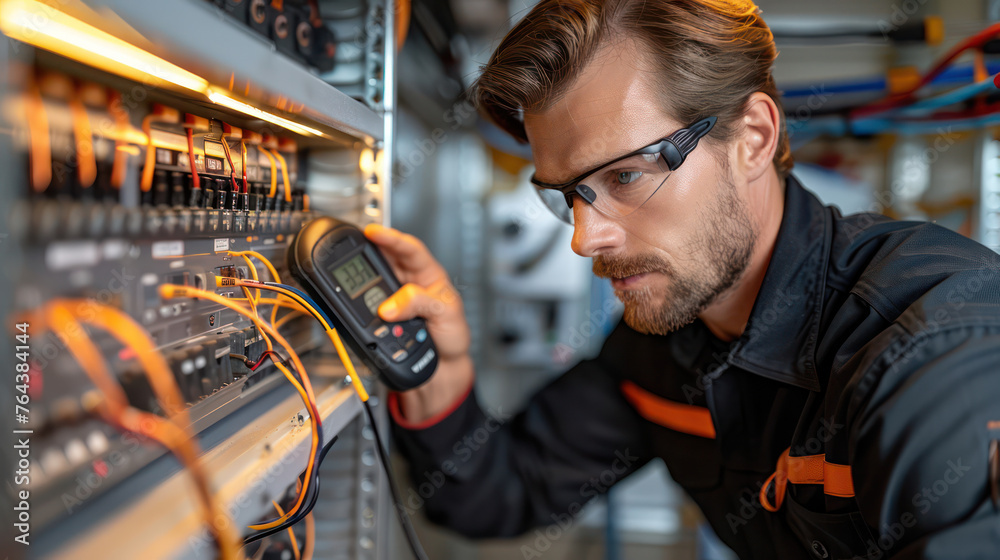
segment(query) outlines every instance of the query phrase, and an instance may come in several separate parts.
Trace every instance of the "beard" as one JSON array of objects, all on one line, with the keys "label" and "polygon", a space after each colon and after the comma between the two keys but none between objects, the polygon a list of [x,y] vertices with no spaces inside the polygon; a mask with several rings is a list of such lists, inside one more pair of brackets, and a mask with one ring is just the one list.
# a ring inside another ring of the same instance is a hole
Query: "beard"
[{"label": "beard", "polygon": [[742,276],[750,262],[758,234],[748,209],[738,196],[731,178],[727,172],[715,202],[703,215],[701,222],[704,226],[687,246],[686,253],[692,255],[694,263],[681,271],[670,262],[656,254],[650,253],[625,256],[595,256],[592,269],[596,276],[607,278],[620,278],[645,273],[659,273],[668,279],[661,285],[646,285],[638,289],[615,290],[616,297],[625,305],[623,319],[628,326],[641,333],[665,335],[693,322],[702,311],[733,286]]}]

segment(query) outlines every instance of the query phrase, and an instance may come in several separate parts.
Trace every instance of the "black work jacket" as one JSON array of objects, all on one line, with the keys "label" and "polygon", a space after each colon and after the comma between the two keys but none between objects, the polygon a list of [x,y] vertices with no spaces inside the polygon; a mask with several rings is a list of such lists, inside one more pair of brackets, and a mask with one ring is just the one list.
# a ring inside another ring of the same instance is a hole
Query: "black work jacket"
[{"label": "black work jacket", "polygon": [[[653,458],[661,458],[677,483],[693,498],[721,539],[743,559],[1000,559],[1000,507],[995,503],[997,458],[991,448],[1000,437],[1000,257],[979,244],[934,224],[890,220],[877,214],[840,215],[789,178],[785,191],[785,209],[772,258],[743,336],[732,343],[719,342],[700,321],[667,336],[642,335],[620,323],[596,359],[581,362],[538,392],[517,416],[487,417],[472,391],[451,410],[421,425],[407,425],[391,395],[398,443],[411,462],[412,487],[402,497],[407,508],[423,507],[432,520],[472,537],[513,536],[547,524],[550,538],[568,525],[584,503]],[[784,453],[784,471],[769,480]],[[526,558],[545,551],[521,550]]]}]

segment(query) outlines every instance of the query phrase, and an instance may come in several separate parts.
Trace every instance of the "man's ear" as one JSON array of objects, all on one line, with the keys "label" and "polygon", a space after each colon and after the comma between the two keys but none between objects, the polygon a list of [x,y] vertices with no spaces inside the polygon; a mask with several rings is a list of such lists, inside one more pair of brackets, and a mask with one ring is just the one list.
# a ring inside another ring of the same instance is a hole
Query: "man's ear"
[{"label": "man's ear", "polygon": [[775,102],[767,95],[761,92],[756,92],[750,96],[741,122],[743,127],[742,136],[739,143],[738,163],[743,169],[746,178],[750,181],[756,180],[770,169],[778,144],[780,136],[781,114]]}]

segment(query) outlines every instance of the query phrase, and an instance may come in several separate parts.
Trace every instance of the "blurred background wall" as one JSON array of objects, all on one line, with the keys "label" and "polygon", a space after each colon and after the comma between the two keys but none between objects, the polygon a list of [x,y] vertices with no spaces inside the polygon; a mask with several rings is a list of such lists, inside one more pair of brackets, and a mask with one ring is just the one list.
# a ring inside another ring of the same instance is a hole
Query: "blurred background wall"
[{"label": "blurred background wall", "polygon": [[[392,205],[392,225],[422,237],[448,270],[464,297],[473,334],[479,397],[486,407],[515,410],[540,386],[582,358],[594,355],[618,318],[619,308],[607,284],[591,277],[589,260],[574,255],[568,246],[572,231],[544,212],[527,180],[532,170],[529,150],[479,118],[463,95],[506,31],[534,5],[526,0],[414,0],[412,25],[400,59],[397,181]],[[850,109],[911,85],[954,45],[1000,19],[1000,2],[981,0],[760,0],[758,4],[775,35],[780,54],[773,70],[781,91],[796,159],[795,175],[810,189],[845,213],[873,211],[901,218],[930,220],[1000,248],[1000,219],[990,201],[996,190],[996,143],[990,117],[970,119],[959,113],[920,127],[898,122],[856,127],[843,118]],[[653,463],[590,505],[569,528],[535,532],[511,541],[471,542],[422,522],[419,530],[432,557],[463,559],[526,558],[607,559],[731,559],[660,463]],[[1000,61],[965,54],[925,91],[929,96],[967,84],[1000,71]],[[911,30],[921,36],[912,41],[900,40],[896,30]],[[944,31],[940,40],[922,33],[930,27]]]}]

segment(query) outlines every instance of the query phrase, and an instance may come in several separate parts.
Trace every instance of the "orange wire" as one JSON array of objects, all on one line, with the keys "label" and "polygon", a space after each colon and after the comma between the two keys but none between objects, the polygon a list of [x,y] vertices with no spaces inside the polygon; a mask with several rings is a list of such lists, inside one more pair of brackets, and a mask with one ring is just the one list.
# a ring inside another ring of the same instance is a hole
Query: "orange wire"
[{"label": "orange wire", "polygon": [[[262,321],[251,312],[228,299],[213,292],[186,286],[164,284],[158,289],[162,298],[167,299],[182,297],[189,297],[208,300],[228,308],[250,319],[263,332],[275,340],[286,350],[302,380],[301,386],[291,373],[279,363],[275,364],[307,400],[307,406],[311,408],[309,416],[313,425],[312,445],[306,471],[310,473],[319,448],[319,441],[317,428],[319,420],[314,412],[316,400],[311,384],[298,355],[284,337],[279,334],[272,326]],[[307,476],[307,481],[294,506],[286,515],[267,524],[248,526],[254,530],[265,530],[283,523],[301,508],[309,483]]]},{"label": "orange wire", "polygon": [[[259,279],[256,266],[255,265],[250,257],[246,255],[240,255],[246,262],[251,273],[252,278],[255,280]],[[257,305],[260,298],[261,297],[260,290],[256,290],[256,298],[254,301],[254,305]]]},{"label": "orange wire", "polygon": [[395,4],[397,9],[396,14],[396,50],[399,51],[405,42],[408,32],[411,13],[411,4],[410,0],[396,0]]},{"label": "orange wire", "polygon": [[[129,155],[124,149],[128,144],[123,140],[116,140],[113,161],[112,172],[110,182],[113,188],[120,189],[124,183],[127,173]],[[126,109],[122,105],[120,92],[112,91],[109,101],[109,112],[113,114],[119,138],[125,138],[127,130],[129,126],[129,115]]]},{"label": "orange wire", "polygon": [[151,192],[155,166],[155,148],[153,144],[153,137],[151,131],[151,122],[155,117],[155,113],[150,113],[143,118],[142,125],[142,130],[147,138],[147,143],[144,164],[140,184],[142,192]]},{"label": "orange wire", "polygon": [[31,183],[34,192],[44,192],[48,187],[52,178],[52,166],[49,124],[44,102],[37,84],[33,82],[28,86],[27,107],[27,116],[30,141],[30,160]]},{"label": "orange wire", "polygon": [[190,127],[186,127],[187,142],[189,159],[189,164],[192,176],[192,184],[194,189],[200,189],[200,179],[196,163],[193,138],[193,122]]},{"label": "orange wire", "polygon": [[198,458],[200,453],[196,442],[188,432],[176,424],[153,414],[138,410],[129,405],[126,394],[110,373],[101,353],[85,333],[77,319],[89,322],[89,316],[80,316],[79,311],[69,306],[76,302],[65,300],[53,300],[47,307],[47,323],[65,344],[76,360],[104,397],[100,411],[105,420],[121,429],[141,434],[159,443],[172,452],[185,467],[193,478],[205,512],[206,521],[218,543],[221,557],[228,560],[234,560],[240,557],[236,536],[231,533],[230,520],[225,511],[219,509],[209,487],[205,473]]},{"label": "orange wire", "polygon": [[312,511],[305,517],[305,524],[304,547],[302,555],[302,560],[312,560],[315,548],[315,542],[316,526]]},{"label": "orange wire", "polygon": [[284,288],[276,286],[263,285],[234,278],[236,286],[258,287],[263,290],[274,291],[302,305],[312,316],[318,320],[334,346],[351,380],[353,387],[362,401],[367,401],[369,396],[360,379],[348,355],[337,330],[325,320],[322,314],[297,294]]},{"label": "orange wire", "polygon": [[[301,560],[301,557],[297,541],[292,527],[288,527],[287,531],[289,535],[291,545],[295,560]],[[279,515],[284,515],[285,513],[278,503],[272,499],[272,503]]]},{"label": "orange wire", "polygon": [[246,251],[231,251],[227,254],[234,256],[248,256],[256,258],[262,262],[268,270],[272,277],[272,281],[278,283],[282,283],[276,269],[269,260],[257,251],[248,250]]},{"label": "orange wire", "polygon": [[93,145],[93,137],[88,112],[80,97],[79,91],[75,90],[70,101],[76,151],[78,177],[81,187],[85,189],[91,187],[95,182],[97,173],[96,166],[96,157]]},{"label": "orange wire", "polygon": [[85,317],[84,321],[110,333],[124,346],[133,349],[148,378],[157,397],[167,414],[172,417],[177,416],[186,424],[188,419],[185,401],[167,362],[146,333],[144,329],[129,316],[120,310],[91,300],[54,300],[72,309],[78,317]]},{"label": "orange wire", "polygon": [[224,148],[225,155],[230,167],[230,174],[233,187],[233,191],[237,193],[241,191],[236,181],[235,172],[235,168],[228,143],[224,134],[221,138],[221,142]]},{"label": "orange wire", "polygon": [[[256,305],[275,305],[279,307],[293,310],[305,314],[306,310],[294,302],[285,300],[281,300],[273,298],[257,298],[252,301]],[[230,298],[231,301],[248,302],[251,300],[243,298]]]},{"label": "orange wire", "polygon": [[[243,256],[245,258],[248,256],[254,257],[261,261],[268,269],[272,277],[272,282],[281,283],[281,280],[275,268],[270,261],[257,251],[243,251],[241,252],[229,252],[230,255]],[[274,324],[277,319],[277,311],[278,307],[276,304],[272,309],[270,319],[271,324]]]}]

